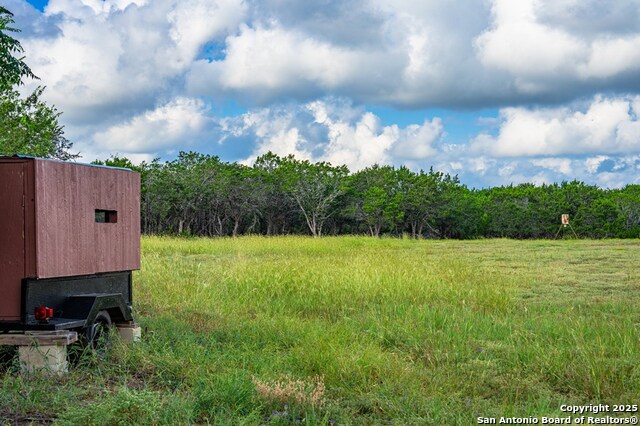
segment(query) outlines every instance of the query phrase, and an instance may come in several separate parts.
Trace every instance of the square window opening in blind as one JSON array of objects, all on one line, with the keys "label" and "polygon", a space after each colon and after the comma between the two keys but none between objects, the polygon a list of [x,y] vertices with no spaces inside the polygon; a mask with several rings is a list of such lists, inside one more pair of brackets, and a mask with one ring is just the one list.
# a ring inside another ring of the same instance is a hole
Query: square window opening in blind
[{"label": "square window opening in blind", "polygon": [[117,223],[117,211],[113,210],[104,210],[96,209],[95,212],[95,222],[98,223]]}]

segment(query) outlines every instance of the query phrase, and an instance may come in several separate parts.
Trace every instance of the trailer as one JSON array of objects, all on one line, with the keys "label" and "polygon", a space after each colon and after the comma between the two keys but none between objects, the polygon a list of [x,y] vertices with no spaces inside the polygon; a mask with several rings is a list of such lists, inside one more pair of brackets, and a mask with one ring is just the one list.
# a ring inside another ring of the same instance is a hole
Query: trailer
[{"label": "trailer", "polygon": [[132,271],[140,268],[140,174],[127,169],[18,156],[14,157],[0,157],[0,336],[49,332],[54,334],[62,330],[76,331],[94,345],[100,330],[115,324],[124,326],[134,324],[132,309]]}]

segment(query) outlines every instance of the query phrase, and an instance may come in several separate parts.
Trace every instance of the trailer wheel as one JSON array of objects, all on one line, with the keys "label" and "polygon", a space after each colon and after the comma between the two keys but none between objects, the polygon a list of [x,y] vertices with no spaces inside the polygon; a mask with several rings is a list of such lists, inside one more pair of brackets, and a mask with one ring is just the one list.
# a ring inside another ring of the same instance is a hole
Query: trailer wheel
[{"label": "trailer wheel", "polygon": [[105,309],[101,311],[99,311],[91,325],[88,326],[86,330],[86,337],[88,346],[96,352],[100,357],[104,357],[110,345],[110,333],[112,325],[111,317]]}]

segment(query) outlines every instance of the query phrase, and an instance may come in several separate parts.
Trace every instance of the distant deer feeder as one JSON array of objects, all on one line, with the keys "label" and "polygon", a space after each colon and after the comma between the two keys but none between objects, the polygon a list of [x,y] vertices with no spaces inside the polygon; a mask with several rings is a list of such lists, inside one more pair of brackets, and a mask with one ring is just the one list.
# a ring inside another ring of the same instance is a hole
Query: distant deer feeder
[{"label": "distant deer feeder", "polygon": [[562,214],[561,217],[561,224],[556,234],[554,239],[557,239],[557,237],[561,230],[562,230],[568,227],[570,228],[573,234],[577,239],[578,237],[575,231],[571,225],[569,219],[569,214]]}]

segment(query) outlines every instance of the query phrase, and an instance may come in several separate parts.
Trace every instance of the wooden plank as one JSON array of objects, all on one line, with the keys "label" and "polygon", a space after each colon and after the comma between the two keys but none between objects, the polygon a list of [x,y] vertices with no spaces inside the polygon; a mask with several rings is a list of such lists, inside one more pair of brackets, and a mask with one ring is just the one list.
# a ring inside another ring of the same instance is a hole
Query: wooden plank
[{"label": "wooden plank", "polygon": [[65,346],[75,342],[78,340],[77,332],[65,331],[56,331],[52,332],[31,332],[23,334],[0,334],[0,345],[23,346],[30,346],[34,345],[41,346]]},{"label": "wooden plank", "polygon": [[25,331],[24,333],[25,335],[38,336],[45,335],[43,336],[62,335],[67,335],[74,332],[72,332],[68,330],[59,330],[43,331],[34,330],[30,331]]}]

